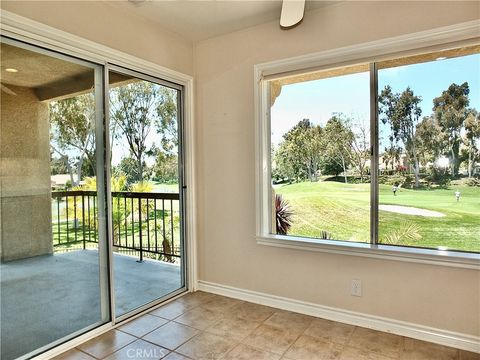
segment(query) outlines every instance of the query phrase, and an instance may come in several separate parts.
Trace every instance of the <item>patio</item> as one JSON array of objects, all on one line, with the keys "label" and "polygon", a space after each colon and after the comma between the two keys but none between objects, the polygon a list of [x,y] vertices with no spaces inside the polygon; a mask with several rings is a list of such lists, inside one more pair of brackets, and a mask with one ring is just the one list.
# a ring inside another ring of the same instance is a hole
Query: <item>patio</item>
[{"label": "patio", "polygon": [[[41,256],[0,264],[1,304],[1,351],[0,358],[7,360],[12,359],[93,324],[101,321],[99,282],[98,252],[94,250],[80,250],[67,253]],[[115,294],[116,314],[122,314],[169,293],[181,287],[181,271],[178,265],[151,260],[146,260],[142,263],[136,262],[139,258],[114,254]]]}]

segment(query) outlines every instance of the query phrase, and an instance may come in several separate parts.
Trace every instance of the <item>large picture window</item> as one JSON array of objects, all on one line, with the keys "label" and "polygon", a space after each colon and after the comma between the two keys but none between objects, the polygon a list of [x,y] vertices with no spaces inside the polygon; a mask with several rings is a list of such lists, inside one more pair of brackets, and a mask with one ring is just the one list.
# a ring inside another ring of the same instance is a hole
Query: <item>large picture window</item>
[{"label": "large picture window", "polygon": [[270,190],[263,186],[262,205],[267,225],[263,228],[270,238],[335,244],[335,241],[465,252],[480,252],[480,87],[480,46],[469,46],[454,49],[325,69],[269,78],[263,81],[267,123],[264,127],[264,149],[271,149],[265,158]]}]

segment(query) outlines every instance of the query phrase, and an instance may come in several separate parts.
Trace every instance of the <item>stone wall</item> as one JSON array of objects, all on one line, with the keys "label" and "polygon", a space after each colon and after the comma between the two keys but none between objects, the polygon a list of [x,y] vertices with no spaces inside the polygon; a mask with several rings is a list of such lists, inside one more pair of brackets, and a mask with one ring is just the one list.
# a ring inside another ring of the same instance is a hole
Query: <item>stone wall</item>
[{"label": "stone wall", "polygon": [[39,102],[31,89],[6,85],[17,95],[12,95],[2,91],[1,96],[0,141],[0,255],[2,262],[20,259],[45,254],[51,254],[53,250],[51,220],[51,193],[50,170],[49,126],[48,104]]}]

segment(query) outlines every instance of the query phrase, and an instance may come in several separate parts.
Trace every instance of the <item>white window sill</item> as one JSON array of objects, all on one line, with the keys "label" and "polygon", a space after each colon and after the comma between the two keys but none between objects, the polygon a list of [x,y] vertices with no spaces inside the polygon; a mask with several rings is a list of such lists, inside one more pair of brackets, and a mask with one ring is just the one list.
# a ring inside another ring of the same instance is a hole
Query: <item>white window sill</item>
[{"label": "white window sill", "polygon": [[473,269],[480,270],[480,254],[476,253],[466,253],[442,250],[438,250],[382,245],[373,245],[366,243],[356,243],[343,241],[323,240],[288,236],[268,235],[256,237],[257,244],[271,246],[300,250],[323,252],[354,256],[358,256],[389,260],[422,263],[434,265]]}]

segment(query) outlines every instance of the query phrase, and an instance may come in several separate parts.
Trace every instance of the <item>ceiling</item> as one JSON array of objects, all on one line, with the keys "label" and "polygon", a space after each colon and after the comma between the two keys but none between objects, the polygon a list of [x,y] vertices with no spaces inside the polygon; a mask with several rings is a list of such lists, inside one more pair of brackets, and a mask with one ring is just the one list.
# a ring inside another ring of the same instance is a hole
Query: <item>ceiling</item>
[{"label": "ceiling", "polygon": [[[42,87],[69,78],[73,79],[77,77],[81,77],[93,70],[84,66],[20,48],[3,43],[0,44],[1,53],[1,82],[5,84],[23,87],[36,88]],[[19,71],[15,73],[5,72],[6,68],[13,68]]]},{"label": "ceiling", "polygon": [[[105,1],[111,6],[116,7],[145,18],[157,23],[164,28],[192,41],[199,41],[246,28],[260,24],[280,18],[282,4],[281,0],[225,0],[221,1],[181,0],[172,1],[150,0],[123,0],[121,1]],[[317,9],[340,1],[307,0],[306,11]]]},{"label": "ceiling", "polygon": [[[94,84],[94,69],[77,63],[3,43],[0,46],[1,59],[0,66],[0,81],[2,86],[6,87],[15,93],[15,87],[29,88],[33,90],[39,101],[49,100],[62,98],[90,91],[92,91]],[[131,77],[111,72],[109,75],[110,84],[120,84],[131,80]],[[15,69],[17,72],[10,72],[6,69]]]}]

